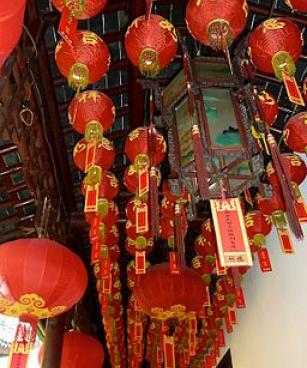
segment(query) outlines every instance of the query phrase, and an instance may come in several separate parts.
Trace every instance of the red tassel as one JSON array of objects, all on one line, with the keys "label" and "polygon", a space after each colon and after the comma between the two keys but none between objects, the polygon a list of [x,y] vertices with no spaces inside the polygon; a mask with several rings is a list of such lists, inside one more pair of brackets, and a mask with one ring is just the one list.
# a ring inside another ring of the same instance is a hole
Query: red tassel
[{"label": "red tassel", "polygon": [[26,320],[20,319],[17,328],[14,342],[12,343],[10,361],[9,368],[23,368],[27,367],[29,355],[34,344],[35,343],[37,327],[37,321],[33,320]]},{"label": "red tassel", "polygon": [[195,160],[196,166],[197,176],[199,191],[201,198],[208,198],[209,196],[209,188],[208,181],[209,177],[204,157],[203,146],[201,140],[200,132],[198,127],[197,125],[193,125],[192,132],[193,144],[195,152]]},{"label": "red tassel", "polygon": [[282,191],[287,211],[287,215],[290,227],[297,239],[303,239],[304,235],[298,217],[296,213],[295,206],[296,199],[292,189],[291,180],[284,165],[283,160],[281,156],[277,145],[275,139],[272,134],[267,134],[267,140],[269,144],[271,152],[273,163],[280,183],[282,188]]},{"label": "red tassel", "polygon": [[150,194],[151,216],[151,223],[152,235],[154,238],[158,238],[159,234],[159,207],[158,186],[158,180],[157,171],[155,167],[153,166],[150,171]]}]

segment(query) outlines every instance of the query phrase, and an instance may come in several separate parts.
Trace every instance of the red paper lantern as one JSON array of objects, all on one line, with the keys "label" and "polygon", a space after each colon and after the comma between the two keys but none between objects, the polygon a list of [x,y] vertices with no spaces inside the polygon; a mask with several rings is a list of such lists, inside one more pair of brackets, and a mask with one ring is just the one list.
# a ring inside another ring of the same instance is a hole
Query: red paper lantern
[{"label": "red paper lantern", "polygon": [[86,270],[80,258],[67,248],[55,242],[48,239],[20,239],[15,241],[2,244],[0,248],[0,278],[2,282],[0,286],[0,312],[6,315],[14,317],[29,317],[35,319],[42,319],[55,316],[69,309],[80,300],[84,293],[87,285],[87,275]]},{"label": "red paper lantern", "polygon": [[215,267],[215,262],[208,262],[205,257],[201,256],[197,256],[192,259],[192,264],[194,269],[202,276],[202,280],[204,281],[205,285],[209,286],[211,281],[211,274],[213,271]]},{"label": "red paper lantern", "polygon": [[253,246],[259,247],[259,248],[265,245],[265,237],[271,232],[272,228],[272,223],[269,216],[265,216],[259,211],[250,211],[245,216],[245,221],[247,232],[248,238],[253,241]]},{"label": "red paper lantern", "polygon": [[276,120],[278,114],[279,108],[277,101],[273,95],[272,95],[268,92],[264,90],[263,90],[258,93],[258,100],[261,114],[261,118],[262,118],[264,123],[270,126],[272,126]]},{"label": "red paper lantern", "polygon": [[57,8],[58,11],[62,12],[65,6],[67,6],[70,12],[75,18],[80,19],[87,19],[91,18],[95,16],[101,12],[105,6],[108,0],[92,0],[78,1],[56,0],[52,0],[53,5]]},{"label": "red paper lantern", "polygon": [[154,152],[149,152],[149,128],[145,127],[139,127],[129,133],[127,138],[125,142],[125,151],[129,160],[133,163],[139,165],[157,166],[163,162],[166,152],[166,143],[162,134],[155,130],[155,137],[153,138],[154,142],[155,148]]},{"label": "red paper lantern", "polygon": [[167,180],[164,180],[162,186],[162,190],[163,194],[167,199],[169,201],[174,204],[177,203],[185,203],[189,201],[189,194],[186,188],[184,187],[182,187],[180,193],[171,193],[169,186],[169,184]]},{"label": "red paper lantern", "polygon": [[218,0],[214,1],[208,0],[189,0],[186,10],[186,22],[189,31],[194,38],[201,43],[221,50],[230,45],[230,44],[243,30],[246,24],[248,12],[248,8],[245,0]]},{"label": "red paper lantern", "polygon": [[216,245],[217,241],[216,242],[216,237],[213,223],[211,218],[208,218],[202,223],[201,228],[202,236],[207,240],[213,245]]},{"label": "red paper lantern", "polygon": [[[134,165],[130,165],[126,168],[123,181],[125,185],[129,192],[134,193],[138,193],[139,185],[139,175],[137,169]],[[160,170],[156,168],[157,175],[158,179],[158,186],[160,185],[161,181],[161,174]]]},{"label": "red paper lantern", "polygon": [[270,74],[274,73],[277,78],[285,82],[286,88],[288,93],[289,99],[293,102],[304,105],[303,100],[296,83],[295,78],[295,74],[296,68],[295,64],[298,60],[302,50],[303,42],[300,28],[293,22],[285,18],[270,18],[261,23],[251,34],[249,42],[249,54],[253,63],[258,70]]},{"label": "red paper lantern", "polygon": [[178,46],[178,40],[174,26],[166,19],[156,14],[152,14],[148,17],[142,16],[135,19],[130,26],[129,26],[125,36],[125,46],[128,58],[140,71],[143,75],[152,77],[158,74],[160,70],[161,70],[168,66],[174,58],[176,54]]},{"label": "red paper lantern", "polygon": [[16,46],[18,42],[22,32],[23,21],[26,1],[24,0],[17,0],[16,2],[12,2],[7,0],[2,0],[0,6],[0,69],[9,55]]},{"label": "red paper lantern", "polygon": [[293,10],[300,12],[307,12],[307,1],[305,0],[285,0],[285,3]]},{"label": "red paper lantern", "polygon": [[286,124],[284,128],[284,140],[287,146],[292,150],[301,153],[307,153],[307,129],[306,131],[307,123],[307,112],[301,112],[291,117]]},{"label": "red paper lantern", "polygon": [[73,157],[74,163],[80,171],[85,172],[90,165],[88,164],[100,166],[102,169],[107,170],[113,165],[115,157],[115,151],[114,147],[111,142],[107,139],[103,137],[102,139],[94,143],[95,152],[90,158],[91,147],[90,149],[91,143],[87,142],[83,137],[75,146],[73,152]]},{"label": "red paper lantern", "polygon": [[[297,155],[284,153],[282,156],[283,164],[284,168],[289,176],[290,180],[296,184],[296,185],[300,185],[306,178],[307,170],[305,162]],[[271,185],[280,189],[281,189],[279,181],[275,170],[272,164],[273,163],[269,163],[266,168],[266,174]]]},{"label": "red paper lantern", "polygon": [[196,313],[200,310],[205,298],[205,288],[199,275],[195,270],[187,267],[182,267],[179,274],[171,274],[168,263],[163,263],[151,267],[146,274],[140,276],[139,282],[134,289],[135,296],[141,308],[150,316],[157,319],[180,318],[186,316],[189,312]]},{"label": "red paper lantern", "polygon": [[63,342],[61,362],[61,368],[89,368],[87,367],[96,368],[101,368],[103,364],[104,360],[104,352],[101,344],[98,340],[91,336],[81,332],[75,331],[65,332]]},{"label": "red paper lantern", "polygon": [[[110,200],[114,199],[117,195],[119,191],[119,184],[118,180],[112,172],[104,170],[102,172],[101,179],[99,185],[99,190],[98,194],[99,198],[106,198]],[[86,187],[85,181],[83,179],[81,191],[83,195],[85,195]]]},{"label": "red paper lantern", "polygon": [[108,131],[114,122],[115,118],[115,107],[111,99],[105,94],[99,91],[95,90],[88,90],[81,93],[75,95],[69,105],[68,112],[68,118],[70,123],[75,130],[81,134],[85,136],[86,127],[89,122],[94,121],[100,123],[104,132]]},{"label": "red paper lantern", "polygon": [[215,256],[217,252],[216,243],[216,242],[209,241],[209,240],[202,235],[199,235],[195,240],[194,244],[195,250],[200,256],[206,257],[207,260],[214,263],[215,261]]},{"label": "red paper lantern", "polygon": [[72,36],[71,45],[61,39],[57,44],[55,52],[55,60],[60,71],[68,80],[69,85],[73,88],[78,90],[86,88],[88,84],[94,83],[101,79],[108,71],[110,64],[110,55],[107,47],[103,40],[99,36],[92,32],[88,31],[78,31]]}]

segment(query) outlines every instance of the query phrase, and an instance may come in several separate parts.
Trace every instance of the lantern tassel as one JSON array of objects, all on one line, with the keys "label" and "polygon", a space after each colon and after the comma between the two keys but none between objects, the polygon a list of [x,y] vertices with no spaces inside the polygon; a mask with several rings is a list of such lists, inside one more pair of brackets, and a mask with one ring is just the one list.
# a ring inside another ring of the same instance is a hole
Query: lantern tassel
[{"label": "lantern tassel", "polygon": [[152,237],[157,238],[159,235],[159,206],[158,185],[157,169],[153,166],[150,171],[150,194],[151,216]]},{"label": "lantern tassel", "polygon": [[195,152],[196,171],[198,181],[199,193],[201,198],[208,198],[209,196],[209,190],[208,181],[209,177],[206,165],[204,158],[203,146],[202,145],[199,129],[197,125],[193,125],[192,132],[193,144]]},{"label": "lantern tassel", "polygon": [[270,147],[273,162],[278,178],[282,188],[282,192],[284,197],[285,202],[288,216],[289,224],[295,236],[299,239],[303,239],[304,235],[295,209],[295,196],[293,192],[290,179],[287,174],[286,170],[283,163],[283,160],[280,154],[277,144],[273,135],[269,133],[267,136],[267,140]]},{"label": "lantern tassel", "polygon": [[10,358],[9,368],[26,368],[27,366],[29,355],[34,344],[36,339],[37,325],[37,321],[20,318],[18,324],[17,328],[14,342],[12,344]]}]

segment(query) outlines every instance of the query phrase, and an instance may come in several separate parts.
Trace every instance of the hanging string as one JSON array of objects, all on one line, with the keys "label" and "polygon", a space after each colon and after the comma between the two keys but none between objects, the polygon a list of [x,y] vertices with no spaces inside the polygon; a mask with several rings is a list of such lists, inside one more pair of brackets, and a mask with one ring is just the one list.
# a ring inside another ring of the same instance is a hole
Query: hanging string
[{"label": "hanging string", "polygon": [[152,11],[152,8],[153,0],[146,0],[146,14],[145,19],[148,20],[150,19]]}]

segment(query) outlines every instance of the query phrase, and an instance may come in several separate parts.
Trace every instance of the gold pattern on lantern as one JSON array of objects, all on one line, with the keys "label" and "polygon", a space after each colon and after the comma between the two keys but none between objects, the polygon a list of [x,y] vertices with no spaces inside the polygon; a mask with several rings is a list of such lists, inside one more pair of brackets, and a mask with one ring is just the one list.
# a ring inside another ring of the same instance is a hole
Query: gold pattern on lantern
[{"label": "gold pattern on lantern", "polygon": [[294,155],[289,155],[288,157],[290,161],[290,163],[291,165],[296,167],[301,166],[302,166],[302,162],[299,158],[298,156]]},{"label": "gold pattern on lantern", "polygon": [[84,102],[84,103],[88,100],[89,100],[93,99],[95,103],[96,102],[97,102],[98,95],[98,91],[93,90],[91,91],[87,91],[84,93],[78,95],[78,102]]},{"label": "gold pattern on lantern", "polygon": [[102,147],[103,148],[107,150],[112,151],[113,149],[113,147],[108,139],[104,138],[103,137],[100,143],[99,142],[98,148]]},{"label": "gold pattern on lantern", "polygon": [[285,24],[286,23],[282,22],[275,18],[270,18],[263,22],[263,31],[265,34],[267,30],[282,29],[284,28]]},{"label": "gold pattern on lantern", "polygon": [[112,187],[117,188],[119,184],[118,183],[118,179],[117,181],[116,177],[112,176],[110,178],[110,184]]},{"label": "gold pattern on lantern", "polygon": [[34,293],[21,295],[18,301],[11,301],[4,298],[0,298],[0,313],[11,317],[30,316],[39,319],[43,319],[53,317],[59,314],[64,312],[67,308],[66,306],[56,306],[50,309],[45,307],[46,303],[42,297]]},{"label": "gold pattern on lantern", "polygon": [[95,46],[98,42],[98,37],[95,33],[89,32],[84,32],[82,40],[84,44],[89,44],[93,46]]},{"label": "gold pattern on lantern", "polygon": [[177,36],[176,31],[172,23],[171,23],[167,20],[161,20],[159,24],[160,27],[169,31],[174,41],[176,42],[178,41],[178,37]]},{"label": "gold pattern on lantern", "polygon": [[254,226],[254,222],[253,217],[251,214],[246,214],[245,217],[245,221],[246,227],[250,227]]},{"label": "gold pattern on lantern", "polygon": [[136,129],[134,130],[128,134],[128,138],[131,142],[132,141],[139,137],[140,135],[140,130],[138,129]]}]

